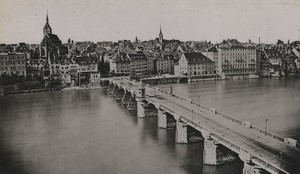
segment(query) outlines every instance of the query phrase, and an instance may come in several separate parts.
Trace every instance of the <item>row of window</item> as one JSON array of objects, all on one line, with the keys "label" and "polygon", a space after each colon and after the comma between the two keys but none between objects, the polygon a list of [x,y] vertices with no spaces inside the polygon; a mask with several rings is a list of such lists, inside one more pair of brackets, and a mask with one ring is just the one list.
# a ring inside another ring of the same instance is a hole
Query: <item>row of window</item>
[{"label": "row of window", "polygon": [[0,62],[0,65],[12,65],[21,64],[25,64],[25,61],[8,61],[6,62]]},{"label": "row of window", "polygon": [[4,71],[0,71],[0,75],[3,74],[7,75],[5,74],[9,75],[25,75],[26,73],[26,71],[15,71],[8,73],[10,72]]},{"label": "row of window", "polygon": [[223,73],[243,73],[256,72],[255,69],[250,69],[246,70],[222,70]]},{"label": "row of window", "polygon": [[0,61],[3,60],[1,61],[15,60],[25,60],[25,57],[23,56],[11,56],[9,57],[0,57]]}]

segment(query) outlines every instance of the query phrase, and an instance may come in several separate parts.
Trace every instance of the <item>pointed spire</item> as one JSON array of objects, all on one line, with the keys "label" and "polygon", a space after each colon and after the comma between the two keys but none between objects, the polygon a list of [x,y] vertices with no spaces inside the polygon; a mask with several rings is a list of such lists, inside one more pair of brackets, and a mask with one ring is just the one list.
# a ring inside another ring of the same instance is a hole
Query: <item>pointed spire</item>
[{"label": "pointed spire", "polygon": [[43,29],[44,35],[44,36],[48,33],[52,34],[52,30],[49,24],[48,12],[48,8],[47,10],[46,19],[46,23]]},{"label": "pointed spire", "polygon": [[162,34],[162,29],[160,24],[160,34]]},{"label": "pointed spire", "polygon": [[49,22],[48,13],[48,9],[47,9],[46,22],[47,24]]}]

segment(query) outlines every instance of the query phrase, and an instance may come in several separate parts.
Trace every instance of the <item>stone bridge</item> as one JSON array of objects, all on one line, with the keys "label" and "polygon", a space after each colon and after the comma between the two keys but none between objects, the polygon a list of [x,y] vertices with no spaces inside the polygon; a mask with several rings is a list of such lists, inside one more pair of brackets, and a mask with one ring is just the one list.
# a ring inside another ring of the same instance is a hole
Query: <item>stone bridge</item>
[{"label": "stone bridge", "polygon": [[152,87],[136,81],[123,78],[111,78],[107,79],[102,79],[100,84],[102,92],[106,92],[122,104],[127,110],[137,110],[137,116],[142,118],[147,116],[149,106],[153,106],[157,112],[159,128],[168,128],[170,120],[176,120],[176,143],[188,143],[189,127],[201,133],[204,142],[203,163],[207,165],[216,165],[226,163],[238,158],[244,162],[243,174],[250,174],[267,172],[272,174],[285,173],[296,173],[300,171],[297,167],[300,163],[300,156],[297,141],[293,139],[283,137],[257,127],[249,122],[237,120],[235,118],[221,113],[215,109],[200,105],[190,100],[163,91],[158,88]]}]

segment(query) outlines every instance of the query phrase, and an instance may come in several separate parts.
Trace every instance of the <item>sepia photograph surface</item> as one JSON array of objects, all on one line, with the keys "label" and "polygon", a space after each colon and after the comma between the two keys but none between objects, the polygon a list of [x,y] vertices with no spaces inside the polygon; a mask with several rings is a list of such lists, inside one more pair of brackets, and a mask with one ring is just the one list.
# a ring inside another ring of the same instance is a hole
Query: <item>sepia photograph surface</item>
[{"label": "sepia photograph surface", "polygon": [[0,0],[0,174],[300,174],[300,0],[114,0]]}]

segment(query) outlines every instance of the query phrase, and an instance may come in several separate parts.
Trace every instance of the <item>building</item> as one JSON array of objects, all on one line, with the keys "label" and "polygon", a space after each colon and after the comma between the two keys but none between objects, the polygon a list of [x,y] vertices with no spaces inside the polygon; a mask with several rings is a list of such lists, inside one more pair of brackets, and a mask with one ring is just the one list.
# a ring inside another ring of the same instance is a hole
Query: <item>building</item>
[{"label": "building", "polygon": [[142,77],[149,74],[148,71],[148,63],[146,55],[142,52],[138,52],[134,54],[129,54],[127,55],[130,60],[130,71],[131,69],[130,76],[133,77]]},{"label": "building", "polygon": [[117,75],[129,75],[131,71],[130,64],[130,60],[126,53],[121,52],[117,52],[110,61],[110,70],[112,74]]},{"label": "building", "polygon": [[214,62],[207,57],[200,53],[183,53],[178,63],[178,67],[176,67],[176,75],[186,75],[190,76],[201,75],[206,75],[215,74],[214,65],[215,67]]},{"label": "building", "polygon": [[25,53],[0,53],[0,75],[4,74],[9,75],[26,76],[26,57]]},{"label": "building", "polygon": [[[57,67],[56,63],[57,64],[59,64],[60,60],[66,58],[68,53],[68,47],[64,46],[58,36],[52,33],[52,28],[50,27],[48,15],[47,13],[46,19],[46,23],[43,29],[43,36],[44,36],[40,44],[39,49],[39,58],[41,59],[45,59],[46,64],[45,65],[43,69],[43,71],[49,71],[45,73],[42,74],[52,75],[53,73],[57,73],[57,71],[50,68],[54,66]],[[50,64],[54,63],[54,65]]]},{"label": "building", "polygon": [[265,53],[263,49],[258,49],[257,52],[257,59],[259,64],[258,73],[261,77],[269,77],[270,75],[270,62]]},{"label": "building", "polygon": [[262,50],[264,54],[263,54],[269,62],[269,76],[281,76],[282,69],[281,68],[281,63],[282,55],[277,49],[273,48],[263,48]]},{"label": "building", "polygon": [[147,60],[148,72],[150,75],[153,74],[155,74],[155,68],[154,61],[155,61],[153,56],[151,55],[149,56],[147,56]]},{"label": "building", "polygon": [[210,48],[206,51],[201,53],[204,55],[210,59],[210,60],[214,61],[215,65],[215,68],[216,74],[220,74],[218,68],[218,57],[219,57],[217,48],[216,47],[212,47]]},{"label": "building", "polygon": [[176,75],[180,75],[181,74],[180,71],[179,65],[179,61],[178,61],[174,63],[174,74]]},{"label": "building", "polygon": [[156,73],[157,74],[174,74],[174,57],[171,55],[163,55],[165,56],[160,56],[156,58],[154,65],[154,70]]},{"label": "building", "polygon": [[228,78],[248,78],[252,75],[255,75],[257,72],[257,66],[256,51],[255,47],[251,46],[246,47],[241,45],[237,40],[233,39],[226,42],[223,41],[222,45],[219,46],[218,51],[218,70],[219,74],[223,79]]},{"label": "building", "polygon": [[100,74],[98,68],[99,59],[96,57],[85,57],[79,56],[77,57],[76,57],[75,61],[78,65],[78,78],[79,83],[78,85],[93,83],[99,83],[100,81]]}]

